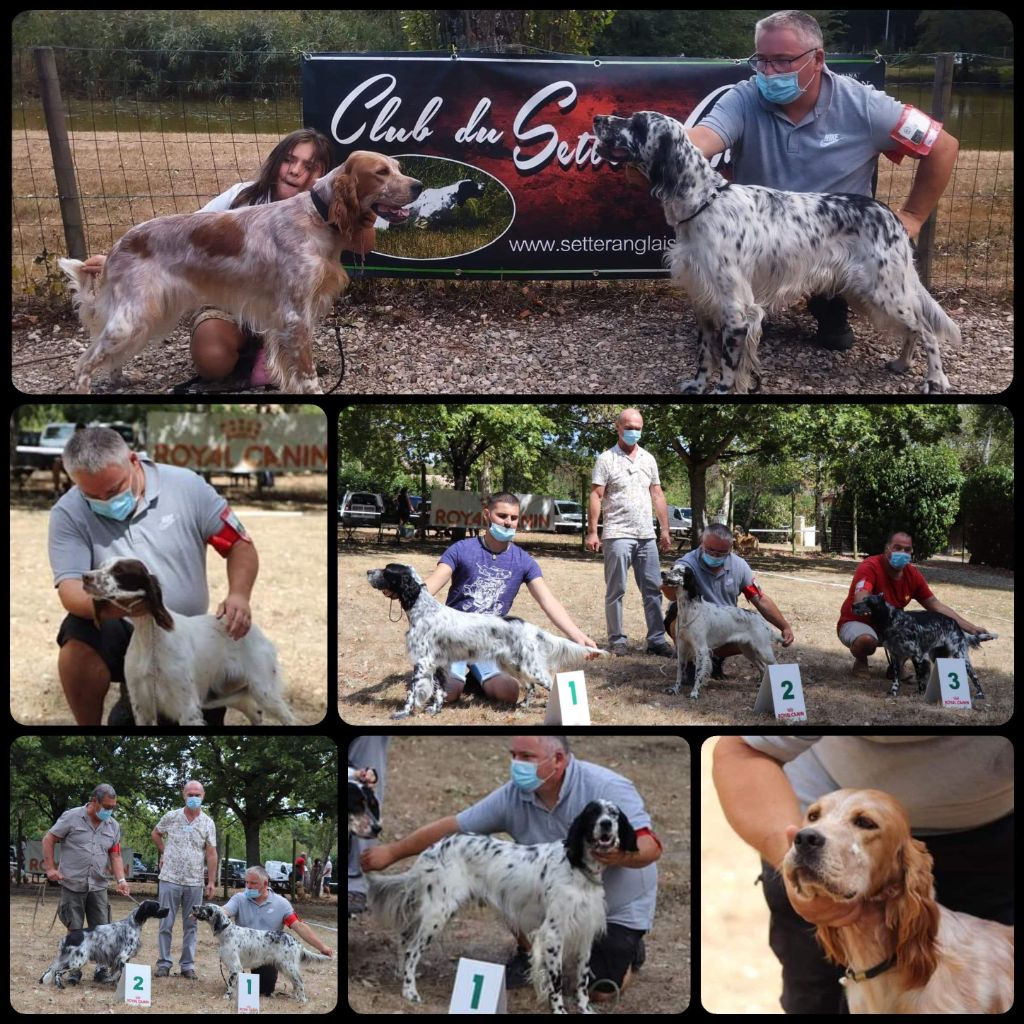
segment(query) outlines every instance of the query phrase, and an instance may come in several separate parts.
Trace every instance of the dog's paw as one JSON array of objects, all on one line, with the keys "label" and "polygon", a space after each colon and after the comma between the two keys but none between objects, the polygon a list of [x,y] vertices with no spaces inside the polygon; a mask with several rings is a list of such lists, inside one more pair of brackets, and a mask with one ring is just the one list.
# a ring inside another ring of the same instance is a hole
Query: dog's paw
[{"label": "dog's paw", "polygon": [[696,394],[703,393],[704,387],[703,382],[699,380],[689,380],[681,383],[680,388],[680,393],[685,394]]},{"label": "dog's paw", "polygon": [[390,716],[392,720],[398,720],[403,719],[410,716],[411,712],[409,711],[404,710],[395,712]]}]

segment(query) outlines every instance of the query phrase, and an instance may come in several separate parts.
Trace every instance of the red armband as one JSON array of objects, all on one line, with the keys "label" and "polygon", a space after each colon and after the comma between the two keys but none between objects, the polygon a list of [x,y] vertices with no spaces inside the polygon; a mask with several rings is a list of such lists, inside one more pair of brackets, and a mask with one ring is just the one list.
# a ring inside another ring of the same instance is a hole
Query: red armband
[{"label": "red armband", "polygon": [[927,156],[931,151],[942,129],[942,123],[935,120],[925,113],[909,104],[904,104],[903,111],[890,136],[897,145],[895,149],[884,151],[884,155],[894,163],[899,164],[905,155],[917,157]]},{"label": "red armband", "polygon": [[207,543],[214,547],[218,554],[225,558],[234,545],[240,541],[252,542],[240,521],[227,505],[220,514],[220,519],[224,525],[217,533],[208,538]]},{"label": "red armband", "polygon": [[108,850],[108,854],[116,854],[121,852],[119,844],[120,843],[116,844]]},{"label": "red armband", "polygon": [[639,839],[640,836],[649,836],[658,846],[659,850],[663,852],[663,846],[657,836],[653,833],[649,827],[645,827],[636,831],[636,835]]},{"label": "red armband", "polygon": [[292,912],[288,917],[283,920],[283,925],[289,927],[293,926],[293,924],[299,921],[298,915],[296,913]]},{"label": "red armband", "polygon": [[764,596],[763,592],[755,578],[749,586],[742,588],[741,592],[749,601],[753,601],[755,598],[759,599]]}]

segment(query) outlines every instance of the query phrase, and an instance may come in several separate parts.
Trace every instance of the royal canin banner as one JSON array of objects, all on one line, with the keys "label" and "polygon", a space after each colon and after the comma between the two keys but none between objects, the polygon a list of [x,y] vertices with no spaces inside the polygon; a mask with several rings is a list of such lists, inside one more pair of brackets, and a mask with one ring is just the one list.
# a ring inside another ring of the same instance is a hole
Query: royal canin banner
[{"label": "royal canin banner", "polygon": [[[332,139],[339,160],[354,150],[373,150],[399,159],[404,172],[424,182],[424,191],[400,224],[377,220],[376,249],[357,264],[346,254],[344,261],[358,273],[421,277],[449,276],[563,278],[657,277],[664,274],[662,259],[674,240],[658,204],[644,188],[627,183],[622,169],[598,158],[591,123],[594,115],[656,109],[690,126],[697,124],[727,89],[753,75],[746,62],[729,60],[397,53],[359,54],[322,53],[303,57],[303,121]],[[882,88],[885,65],[865,56],[829,55],[829,68]],[[727,175],[729,152],[713,161]]]}]

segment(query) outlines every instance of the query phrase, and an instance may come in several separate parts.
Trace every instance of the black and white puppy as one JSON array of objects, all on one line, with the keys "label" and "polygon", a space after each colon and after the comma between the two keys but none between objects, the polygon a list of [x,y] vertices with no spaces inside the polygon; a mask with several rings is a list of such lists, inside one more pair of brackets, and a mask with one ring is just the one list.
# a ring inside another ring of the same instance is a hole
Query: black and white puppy
[{"label": "black and white puppy", "polygon": [[886,364],[890,370],[903,373],[910,368],[917,344],[923,343],[928,361],[924,392],[946,392],[950,385],[942,369],[940,344],[961,347],[961,332],[924,287],[916,271],[909,236],[893,212],[883,204],[862,195],[801,193],[727,183],[689,139],[681,122],[658,112],[645,111],[622,117],[601,114],[593,119],[599,157],[637,167],[651,184],[651,195],[662,203],[667,223],[676,233],[676,243],[666,256],[674,284],[686,291],[694,307],[698,325],[698,365],[696,378],[682,383],[683,393],[704,391],[710,375],[721,372],[717,393],[746,392],[760,371],[757,354],[766,309],[786,307],[806,295],[843,295],[870,315],[880,329],[895,331],[905,338],[900,357]]},{"label": "black and white puppy", "polygon": [[404,709],[392,715],[396,719],[408,716],[414,708],[426,708],[427,713],[436,714],[441,708],[444,696],[443,675],[438,673],[458,661],[493,660],[505,671],[526,684],[526,695],[519,707],[528,708],[536,685],[551,690],[553,672],[578,666],[596,654],[607,655],[606,651],[587,647],[549,633],[513,615],[503,617],[458,611],[442,604],[429,594],[423,581],[411,566],[392,562],[382,569],[367,570],[368,582],[375,589],[396,594],[411,623],[407,636],[408,652],[414,668]]},{"label": "black and white puppy", "polygon": [[125,965],[137,952],[141,943],[141,928],[149,918],[166,918],[170,908],[161,908],[157,901],[145,900],[126,918],[117,922],[86,929],[72,929],[61,939],[56,958],[39,979],[40,984],[54,983],[60,989],[64,989],[64,979],[68,972],[81,969],[89,960],[106,968],[110,973],[107,980],[115,983],[119,980]]},{"label": "black and white puppy", "polygon": [[882,594],[867,594],[853,604],[852,609],[855,614],[868,617],[884,648],[889,660],[888,672],[891,679],[889,694],[894,697],[898,695],[900,683],[899,672],[905,660],[910,659],[914,665],[919,693],[925,691],[933,660],[937,658],[962,658],[974,687],[976,698],[984,699],[985,695],[969,658],[969,647],[980,647],[983,641],[997,638],[998,634],[984,633],[973,635],[965,633],[956,621],[942,614],[926,610],[907,612],[890,605]]},{"label": "black and white puppy", "polygon": [[560,985],[575,964],[574,990],[581,1013],[588,1013],[589,956],[593,943],[607,928],[602,873],[606,866],[594,857],[594,852],[637,851],[636,834],[622,810],[606,800],[590,801],[572,822],[565,841],[523,846],[472,833],[451,835],[425,850],[405,874],[369,874],[369,908],[401,936],[399,952],[403,998],[421,1003],[416,984],[417,965],[426,948],[460,907],[474,900],[488,903],[499,911],[513,929],[531,937],[531,977],[539,998],[547,1000],[553,1013],[566,1013]]}]

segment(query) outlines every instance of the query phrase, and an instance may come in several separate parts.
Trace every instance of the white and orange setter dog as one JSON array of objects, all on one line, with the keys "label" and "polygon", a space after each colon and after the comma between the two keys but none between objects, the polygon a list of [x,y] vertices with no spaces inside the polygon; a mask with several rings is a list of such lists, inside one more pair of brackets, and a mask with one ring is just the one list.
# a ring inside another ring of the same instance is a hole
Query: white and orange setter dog
[{"label": "white and orange setter dog", "polygon": [[282,201],[223,212],[201,212],[156,218],[133,227],[115,244],[98,279],[82,270],[81,260],[60,259],[60,266],[70,280],[80,318],[92,340],[77,364],[73,383],[75,393],[89,393],[94,372],[110,370],[114,386],[120,388],[121,366],[151,341],[166,335],[184,313],[211,304],[235,314],[255,332],[264,332],[268,371],[275,386],[288,393],[320,393],[312,346],[314,327],[349,281],[339,261],[342,250],[356,247],[362,229],[371,226],[378,216],[395,223],[408,217],[404,208],[419,196],[423,183],[401,173],[398,162],[377,152],[357,151],[318,181],[310,191]]},{"label": "white and orange setter dog", "polygon": [[829,958],[846,969],[845,989],[851,1013],[977,1014],[1007,1012],[1013,1003],[1013,928],[945,908],[935,902],[931,857],[923,843],[912,838],[905,809],[890,795],[879,791],[842,789],[828,794],[810,806],[783,864],[783,878],[793,902],[824,897],[840,903],[866,902],[859,919],[843,927],[818,925],[817,936]]}]

